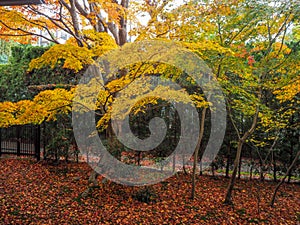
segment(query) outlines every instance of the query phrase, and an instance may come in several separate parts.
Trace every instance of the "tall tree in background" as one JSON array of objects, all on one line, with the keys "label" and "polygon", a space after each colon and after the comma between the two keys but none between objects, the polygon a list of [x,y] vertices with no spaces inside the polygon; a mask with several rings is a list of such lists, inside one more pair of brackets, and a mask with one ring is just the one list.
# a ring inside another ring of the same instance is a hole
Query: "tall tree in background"
[{"label": "tall tree in background", "polygon": [[127,23],[126,21],[128,5],[129,0],[116,1],[112,0],[108,1],[91,1],[83,0],[85,1],[72,0],[68,1],[62,0],[46,0],[45,4],[39,5],[23,6],[5,7],[1,7],[0,13],[1,15],[0,23],[1,31],[1,36],[9,39],[15,37],[19,41],[25,43],[31,40],[32,37],[42,37],[51,42],[58,44],[61,42],[55,34],[55,30],[63,31],[76,39],[79,46],[88,45],[87,36],[81,32],[88,26],[92,27],[97,32],[110,32],[118,45],[122,45],[127,41],[126,28]]}]

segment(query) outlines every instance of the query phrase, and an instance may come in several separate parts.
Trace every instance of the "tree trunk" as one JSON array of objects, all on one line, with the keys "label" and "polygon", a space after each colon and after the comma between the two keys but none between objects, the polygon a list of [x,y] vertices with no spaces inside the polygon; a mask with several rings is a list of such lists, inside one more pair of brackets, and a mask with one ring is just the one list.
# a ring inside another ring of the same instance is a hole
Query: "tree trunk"
[{"label": "tree trunk", "polygon": [[245,133],[241,139],[240,136],[240,135],[238,130],[234,122],[232,117],[230,117],[232,122],[234,126],[238,136],[239,136],[238,145],[236,156],[234,163],[234,166],[232,175],[229,183],[227,188],[225,197],[224,204],[232,204],[232,193],[234,186],[237,172],[240,161],[242,150],[243,145],[249,136],[251,136],[254,131],[257,124],[259,109],[259,108],[257,105],[255,114],[253,118],[252,124],[249,130],[246,132]]},{"label": "tree trunk", "polygon": [[250,182],[252,180],[253,170],[253,166],[254,162],[253,159],[252,150],[250,147],[250,158],[249,173],[249,178]]},{"label": "tree trunk", "polygon": [[199,165],[199,171],[200,169],[199,175],[202,176],[203,174],[202,163],[201,159]]},{"label": "tree trunk", "polygon": [[[88,182],[88,186],[85,191],[81,194],[81,197],[86,197],[90,194],[93,189],[99,187],[99,184],[97,179],[99,175],[100,174],[95,171],[96,170],[92,170],[92,171],[89,177]],[[109,123],[108,127],[106,130],[106,137],[108,140],[108,145],[112,146],[113,148],[113,129],[111,123]],[[106,160],[100,156],[99,164],[98,165],[100,164],[101,160]],[[121,157],[118,157],[118,155],[115,157],[118,158],[120,161],[121,159]],[[88,155],[86,156],[88,157]],[[88,160],[90,159],[86,159]]]},{"label": "tree trunk", "polygon": [[89,179],[88,180],[88,186],[86,190],[81,194],[81,197],[86,197],[91,193],[92,189],[99,186],[97,179],[99,174],[94,170],[93,170],[90,175]]},{"label": "tree trunk", "polygon": [[276,182],[277,182],[277,174],[276,176],[277,172],[277,168],[275,154],[273,150],[272,152],[272,159],[273,163],[272,161],[273,165],[273,181]]},{"label": "tree trunk", "polygon": [[241,153],[244,141],[243,139],[240,139],[238,143],[237,153],[236,156],[234,163],[233,173],[232,173],[229,185],[228,186],[226,193],[226,195],[224,203],[227,204],[232,204],[232,192],[235,182],[237,172],[241,155]]},{"label": "tree trunk", "polygon": [[273,208],[274,205],[277,193],[280,187],[283,183],[288,175],[292,170],[297,161],[300,156],[300,151],[298,151],[295,158],[294,159],[290,165],[285,175],[281,181],[279,182],[274,191],[271,201],[270,206],[272,206]]},{"label": "tree trunk", "polygon": [[176,169],[176,154],[174,154],[173,158],[172,171],[174,173]]},{"label": "tree trunk", "polygon": [[238,172],[238,179],[242,178],[241,177],[241,173],[242,161],[242,153],[241,151],[241,156],[239,161]]},{"label": "tree trunk", "polygon": [[251,162],[249,175],[249,179],[251,182],[253,175],[253,166]]},{"label": "tree trunk", "polygon": [[[291,165],[293,161],[293,157],[294,151],[293,152],[294,147],[293,144],[294,146],[293,139],[294,138],[289,139],[291,140],[290,143],[291,143],[290,148],[290,158],[289,161]],[[291,170],[288,174],[288,183],[290,183],[292,174],[291,172],[292,172]]]},{"label": "tree trunk", "polygon": [[199,152],[203,136],[204,132],[204,127],[206,112],[207,108],[204,108],[202,111],[201,118],[200,131],[198,140],[194,155],[193,169],[192,178],[192,186],[191,199],[194,199],[195,197],[196,175],[196,171],[198,159]]},{"label": "tree trunk", "polygon": [[228,178],[229,178],[229,173],[231,160],[230,159],[231,149],[230,145],[231,144],[227,145],[227,157],[226,168],[225,177]]},{"label": "tree trunk", "polygon": [[135,163],[138,167],[139,166],[141,165],[140,161],[141,163],[141,153],[143,152],[139,151],[138,151],[135,156]]},{"label": "tree trunk", "polygon": [[185,175],[187,175],[188,174],[185,166],[185,157],[184,154],[182,160],[183,166],[183,170]]},{"label": "tree trunk", "polygon": [[261,182],[264,181],[264,171],[265,167],[264,169],[264,164],[262,160],[260,158],[260,180]]},{"label": "tree trunk", "polygon": [[68,7],[69,11],[70,12],[73,25],[74,31],[74,35],[73,35],[76,39],[78,46],[83,47],[82,36],[81,38],[80,29],[79,20],[78,15],[76,11],[76,7],[75,2],[76,1],[72,0],[70,2],[70,7]]},{"label": "tree trunk", "polygon": [[213,162],[211,166],[212,177],[215,178],[215,164]]}]

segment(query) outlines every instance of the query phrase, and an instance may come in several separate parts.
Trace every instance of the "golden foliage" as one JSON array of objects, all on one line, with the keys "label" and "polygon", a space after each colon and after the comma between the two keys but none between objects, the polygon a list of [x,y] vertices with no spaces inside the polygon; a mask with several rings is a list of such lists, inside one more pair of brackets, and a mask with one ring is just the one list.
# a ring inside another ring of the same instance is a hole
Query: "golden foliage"
[{"label": "golden foliage", "polygon": [[281,101],[279,102],[292,101],[295,96],[300,93],[300,76],[298,75],[295,80],[293,80],[288,84],[279,89],[274,91],[274,95],[275,94],[277,99]]},{"label": "golden foliage", "polygon": [[40,57],[31,61],[29,66],[29,70],[36,68],[41,68],[45,66],[49,65],[53,68],[58,63],[61,61],[63,62],[63,67],[74,70],[76,72],[80,71],[85,66],[93,64],[95,61],[94,59],[117,47],[115,42],[109,34],[105,33],[100,33],[93,30],[86,30],[82,32],[86,37],[90,46],[86,45],[82,47],[78,46],[75,39],[71,38],[64,44],[57,44],[53,46]]},{"label": "golden foliage", "polygon": [[95,56],[91,50],[85,47],[80,47],[76,45],[70,44],[57,44],[52,47],[47,51],[40,57],[31,61],[29,66],[29,70],[41,68],[50,65],[53,69],[57,64],[58,62],[63,61],[63,67],[65,68],[72,69],[77,72],[82,69],[84,65],[92,64],[94,62],[93,57]]},{"label": "golden foliage", "polygon": [[71,110],[71,104],[73,97],[73,89],[69,91],[62,89],[58,88],[58,89],[42,91],[32,100],[23,100],[15,103],[11,102],[0,102],[0,116],[1,118],[0,123],[0,127],[6,127],[14,125],[29,124],[39,124],[45,121],[56,120],[57,114],[68,114]]}]

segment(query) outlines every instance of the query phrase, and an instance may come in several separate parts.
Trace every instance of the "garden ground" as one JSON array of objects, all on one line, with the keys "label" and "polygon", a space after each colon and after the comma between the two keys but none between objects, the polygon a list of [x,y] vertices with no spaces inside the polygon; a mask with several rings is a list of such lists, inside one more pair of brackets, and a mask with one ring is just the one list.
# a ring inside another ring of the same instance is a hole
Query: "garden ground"
[{"label": "garden ground", "polygon": [[199,176],[197,183],[196,200],[190,200],[191,175],[178,174],[161,183],[147,188],[143,187],[132,187],[124,186],[107,181],[103,183],[99,177],[100,187],[94,189],[92,195],[85,198],[80,198],[80,194],[84,191],[88,183],[88,175],[92,169],[85,163],[62,163],[58,165],[49,165],[42,161],[38,163],[31,160],[24,159],[0,158],[0,224],[109,224],[247,224],[300,224],[300,184],[285,184],[280,188],[274,209],[269,206],[271,195],[276,185],[272,182],[266,182],[238,180],[236,184],[233,196],[234,205],[226,205],[222,203],[228,179],[221,177]]}]

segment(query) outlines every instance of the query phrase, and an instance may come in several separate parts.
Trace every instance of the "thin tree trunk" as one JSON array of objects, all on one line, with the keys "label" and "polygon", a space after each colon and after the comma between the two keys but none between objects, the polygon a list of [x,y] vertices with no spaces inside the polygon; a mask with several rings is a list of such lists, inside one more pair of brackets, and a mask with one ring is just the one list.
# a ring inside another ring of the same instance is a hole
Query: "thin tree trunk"
[{"label": "thin tree trunk", "polygon": [[241,177],[241,173],[242,161],[242,153],[241,151],[241,156],[239,161],[238,172],[238,179],[242,178]]},{"label": "thin tree trunk", "polygon": [[250,163],[249,168],[250,166],[249,171],[249,180],[251,181],[252,180],[253,166],[254,162],[253,159],[252,150],[250,147]]},{"label": "thin tree trunk", "polygon": [[200,169],[199,174],[201,177],[203,174],[203,172],[202,163],[203,165],[202,160],[200,160],[199,167],[199,171]]},{"label": "thin tree trunk", "polygon": [[226,195],[224,203],[227,204],[232,204],[232,191],[235,183],[236,177],[237,172],[240,159],[241,155],[242,147],[244,142],[241,138],[238,143],[238,145],[236,157],[234,162],[234,166],[230,181],[229,185],[228,186]]},{"label": "thin tree trunk", "polygon": [[232,204],[232,193],[234,186],[237,172],[240,161],[242,150],[243,145],[249,136],[251,136],[254,131],[257,124],[259,109],[259,107],[257,107],[256,110],[256,112],[253,118],[252,124],[250,129],[244,134],[242,138],[240,138],[240,135],[238,130],[234,122],[232,117],[230,117],[232,122],[239,137],[238,146],[236,156],[234,163],[234,166],[232,175],[229,183],[227,188],[224,203],[227,204]]},{"label": "thin tree trunk", "polygon": [[212,177],[215,178],[215,164],[213,162],[211,166]]},{"label": "thin tree trunk", "polygon": [[259,157],[260,173],[260,181],[264,181],[265,179],[264,173],[265,173],[267,169],[266,166],[266,162],[270,154],[271,154],[272,161],[271,159],[272,163],[273,161],[273,150],[276,145],[279,138],[279,132],[274,140],[272,145],[268,151],[268,152],[265,158],[263,159],[257,147],[255,145],[255,148]]},{"label": "thin tree trunk", "polygon": [[251,162],[249,175],[249,179],[251,182],[253,175],[253,166]]},{"label": "thin tree trunk", "polygon": [[273,181],[276,182],[277,182],[277,174],[276,176],[277,172],[277,168],[275,154],[273,150],[272,152],[272,159],[273,163],[272,161],[273,165]]},{"label": "thin tree trunk", "polygon": [[264,181],[264,170],[265,170],[263,161],[260,159],[260,180],[261,182]]},{"label": "thin tree trunk", "polygon": [[277,175],[276,177],[277,172],[276,157],[276,155],[274,151],[274,148],[279,138],[279,132],[275,139],[270,149],[271,155],[271,162],[273,166],[273,178],[274,182],[277,182]]},{"label": "thin tree trunk", "polygon": [[94,170],[93,170],[90,175],[90,176],[88,180],[88,186],[85,190],[81,195],[81,197],[86,197],[91,193],[92,189],[99,186],[97,179],[99,174]]},{"label": "thin tree trunk", "polygon": [[298,151],[295,158],[294,159],[290,165],[285,175],[281,181],[279,182],[274,191],[271,201],[270,206],[272,206],[273,208],[274,205],[277,193],[280,187],[284,182],[286,178],[290,173],[292,170],[297,161],[300,156],[300,151]]},{"label": "thin tree trunk", "polygon": [[185,166],[185,157],[184,154],[182,160],[183,160],[182,164],[183,162],[183,170],[185,175],[187,175],[188,174]]},{"label": "thin tree trunk", "polygon": [[174,173],[176,169],[176,154],[175,153],[173,157],[173,161],[172,172]]},{"label": "thin tree trunk", "polygon": [[231,152],[230,143],[227,147],[227,157],[226,168],[225,177],[228,178],[229,178],[230,163],[231,159],[230,161],[230,154]]},{"label": "thin tree trunk", "polygon": [[[290,144],[291,142],[290,147],[290,161],[289,159],[290,163],[290,165],[293,161],[293,157],[294,151],[293,150],[294,148],[293,143],[294,145],[293,140],[291,137],[290,141],[291,139]],[[288,173],[288,183],[290,183],[292,174],[291,171]]]},{"label": "thin tree trunk", "polygon": [[200,131],[198,140],[194,155],[193,169],[192,178],[192,186],[191,199],[194,199],[195,197],[196,175],[196,171],[198,159],[199,152],[203,136],[204,132],[204,127],[206,112],[207,108],[204,108],[202,111],[201,118]]},{"label": "thin tree trunk", "polygon": [[71,17],[73,25],[74,31],[74,35],[73,35],[76,39],[78,45],[81,47],[83,46],[83,43],[82,38],[80,32],[80,28],[78,14],[76,12],[76,7],[75,2],[74,0],[70,0],[70,7],[67,7],[71,15]]},{"label": "thin tree trunk", "polygon": [[138,151],[137,156],[137,165],[139,166],[141,165],[140,161],[141,163],[141,156],[142,152],[140,151]]}]

